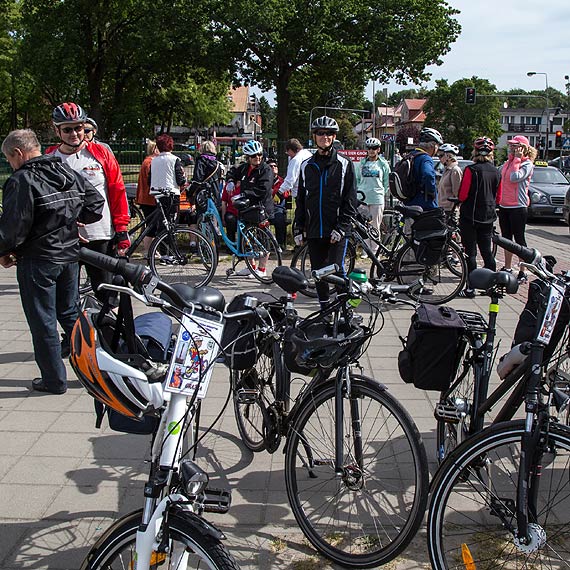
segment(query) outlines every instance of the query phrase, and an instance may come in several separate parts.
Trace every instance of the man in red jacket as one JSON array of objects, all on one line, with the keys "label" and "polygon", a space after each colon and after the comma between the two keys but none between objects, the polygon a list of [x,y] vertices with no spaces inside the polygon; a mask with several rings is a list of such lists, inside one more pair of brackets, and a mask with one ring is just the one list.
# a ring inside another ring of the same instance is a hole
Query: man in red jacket
[{"label": "man in red jacket", "polygon": [[[115,246],[117,255],[124,255],[130,244],[127,229],[130,218],[125,187],[119,165],[113,154],[104,146],[94,141],[88,142],[84,134],[84,127],[88,114],[78,105],[68,101],[56,107],[52,113],[53,128],[62,142],[47,149],[45,154],[52,154],[58,157],[92,184],[105,199],[102,219],[98,222],[80,227],[80,238],[84,247],[109,255],[113,255]],[[90,266],[86,266],[94,292],[102,282],[108,282],[109,276],[106,272]],[[103,301],[107,295],[100,292],[96,296]]]}]

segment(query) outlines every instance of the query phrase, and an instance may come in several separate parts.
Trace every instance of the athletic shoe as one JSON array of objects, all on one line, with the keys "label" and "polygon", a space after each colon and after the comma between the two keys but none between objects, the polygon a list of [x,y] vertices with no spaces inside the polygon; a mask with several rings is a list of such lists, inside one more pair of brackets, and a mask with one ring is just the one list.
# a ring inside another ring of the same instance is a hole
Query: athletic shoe
[{"label": "athletic shoe", "polygon": [[267,277],[267,273],[266,269],[256,269],[255,271],[256,275],[262,278],[266,278]]},{"label": "athletic shoe", "polygon": [[36,378],[32,380],[32,389],[35,391],[49,393],[53,394],[58,395],[64,394],[68,389],[64,386],[58,387],[54,387],[46,385],[42,378]]},{"label": "athletic shoe", "polygon": [[513,273],[513,269],[511,268],[507,269],[504,265],[499,271],[502,271],[507,272],[512,274]]},{"label": "athletic shoe", "polygon": [[517,276],[517,280],[519,283],[520,284],[524,283],[528,281],[528,277],[526,273],[522,270],[520,270]]},{"label": "athletic shoe", "polygon": [[458,293],[458,297],[461,298],[466,298],[471,299],[475,298],[476,294],[474,290],[472,289],[464,289]]},{"label": "athletic shoe", "polygon": [[235,271],[235,276],[242,277],[253,277],[251,272],[250,269],[246,266],[240,270],[236,272]]}]

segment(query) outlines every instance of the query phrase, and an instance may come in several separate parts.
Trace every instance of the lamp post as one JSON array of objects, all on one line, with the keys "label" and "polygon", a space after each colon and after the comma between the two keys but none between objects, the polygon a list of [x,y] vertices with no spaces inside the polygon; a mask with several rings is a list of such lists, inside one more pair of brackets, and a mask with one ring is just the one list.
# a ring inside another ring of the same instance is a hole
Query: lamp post
[{"label": "lamp post", "polygon": [[548,157],[549,141],[549,114],[548,91],[548,77],[546,72],[527,71],[527,76],[531,77],[535,75],[545,75],[545,97],[546,105],[545,109],[546,117],[546,126],[545,149],[543,158]]}]

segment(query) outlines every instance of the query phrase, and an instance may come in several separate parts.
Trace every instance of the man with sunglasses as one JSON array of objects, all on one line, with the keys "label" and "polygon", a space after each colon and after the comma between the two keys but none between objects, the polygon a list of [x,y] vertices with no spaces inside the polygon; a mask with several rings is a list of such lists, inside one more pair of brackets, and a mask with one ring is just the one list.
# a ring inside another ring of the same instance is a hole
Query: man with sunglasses
[{"label": "man with sunglasses", "polygon": [[[351,161],[337,152],[333,146],[339,127],[335,120],[327,116],[322,116],[314,120],[311,126],[313,138],[318,151],[301,165],[293,232],[296,245],[302,245],[303,241],[307,240],[312,269],[319,269],[331,264],[337,264],[344,272],[343,264],[347,241],[346,236],[351,227],[350,218],[356,214],[356,183],[353,165]],[[329,301],[329,288],[327,283],[319,282],[316,286],[319,302],[323,308]]]},{"label": "man with sunglasses", "polygon": [[114,156],[114,154],[111,148],[107,143],[103,142],[97,138],[98,125],[94,119],[90,117],[87,117],[84,128],[85,140],[88,142],[93,142],[105,146]]},{"label": "man with sunglasses", "polygon": [[[78,105],[72,102],[68,102],[55,107],[52,113],[53,127],[61,142],[47,149],[45,154],[52,154],[58,157],[92,184],[105,200],[102,219],[98,222],[80,227],[80,237],[85,247],[111,256],[116,248],[117,255],[124,255],[130,244],[127,228],[130,220],[126,191],[119,165],[113,154],[102,145],[85,139],[85,125],[88,117],[86,112]],[[90,278],[93,289],[100,300],[104,301],[108,295],[104,292],[96,292],[100,283],[109,281],[108,273],[88,265],[86,269]]]}]

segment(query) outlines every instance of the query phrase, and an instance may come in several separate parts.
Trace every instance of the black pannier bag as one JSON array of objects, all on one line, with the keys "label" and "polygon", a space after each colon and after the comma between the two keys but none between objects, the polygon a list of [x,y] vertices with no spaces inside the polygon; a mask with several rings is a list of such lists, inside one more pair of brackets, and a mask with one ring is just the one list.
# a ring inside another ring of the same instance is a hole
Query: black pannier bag
[{"label": "black pannier bag", "polygon": [[426,390],[444,391],[448,389],[457,370],[458,363],[459,340],[465,328],[465,324],[455,310],[449,307],[421,304],[411,319],[411,323],[406,340],[400,338],[404,347],[398,356],[398,365],[401,378],[407,383],[413,383],[415,387]]},{"label": "black pannier bag", "polygon": [[239,220],[243,221],[244,223],[257,225],[267,220],[268,218],[266,211],[263,205],[253,205],[239,211]]},{"label": "black pannier bag", "polygon": [[448,234],[448,230],[445,218],[445,214],[442,208],[435,209],[426,211],[415,218],[412,227],[412,245],[418,262],[427,265],[434,265],[440,262],[444,254]]},{"label": "black pannier bag", "polygon": [[[255,330],[258,326],[253,319],[248,320],[231,320],[226,322],[221,339],[221,346],[224,351],[224,364],[228,367],[234,370],[245,370],[254,366],[256,362],[258,353],[256,334]],[[245,310],[248,306],[245,299],[255,296],[251,294],[243,293],[234,297],[227,307],[227,312],[235,312]]]}]

